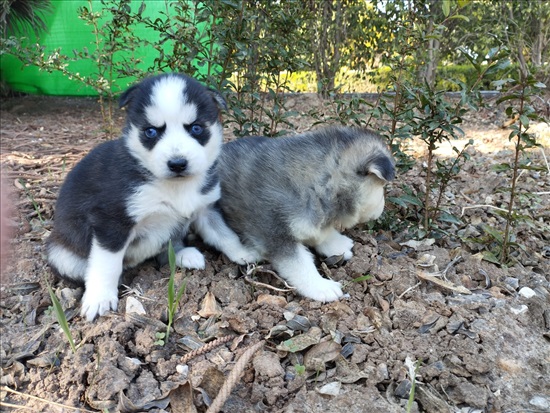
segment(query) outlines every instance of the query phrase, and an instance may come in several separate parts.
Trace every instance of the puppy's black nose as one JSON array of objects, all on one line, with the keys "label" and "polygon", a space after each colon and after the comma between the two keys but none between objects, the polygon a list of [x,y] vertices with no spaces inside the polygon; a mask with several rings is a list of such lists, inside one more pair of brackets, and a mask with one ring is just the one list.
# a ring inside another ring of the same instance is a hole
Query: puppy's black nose
[{"label": "puppy's black nose", "polygon": [[169,160],[167,163],[169,170],[175,173],[181,174],[182,173],[186,170],[188,163],[188,161],[184,158],[176,158],[178,159]]}]

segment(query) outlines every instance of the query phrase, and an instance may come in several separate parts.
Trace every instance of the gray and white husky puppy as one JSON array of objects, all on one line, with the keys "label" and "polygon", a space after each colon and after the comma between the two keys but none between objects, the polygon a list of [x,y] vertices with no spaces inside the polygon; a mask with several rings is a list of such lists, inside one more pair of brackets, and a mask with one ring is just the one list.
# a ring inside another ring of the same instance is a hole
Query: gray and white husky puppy
[{"label": "gray and white husky puppy", "polygon": [[233,230],[256,260],[265,259],[271,262],[277,272],[303,296],[324,302],[336,300],[343,295],[340,283],[320,277],[312,255],[306,246],[312,247],[323,256],[342,255],[348,261],[352,256],[353,240],[339,233],[337,229],[350,227],[380,217],[384,207],[384,185],[395,176],[394,162],[386,144],[376,133],[364,129],[343,127],[331,127],[304,134],[279,138],[254,137],[238,139],[224,145],[218,163],[222,194],[219,201],[195,222],[196,228],[205,241],[223,252],[226,245],[235,245]]},{"label": "gray and white husky puppy", "polygon": [[[124,268],[132,267],[164,251],[169,240],[174,239],[178,264],[188,268],[205,268],[204,256],[195,248],[185,247],[179,241],[194,219],[220,198],[220,187],[214,166],[222,145],[222,126],[220,122],[220,108],[226,106],[222,96],[191,78],[180,74],[164,74],[148,78],[129,88],[120,97],[120,106],[128,108],[126,124],[121,138],[103,143],[96,147],[71,170],[60,190],[56,206],[53,229],[47,243],[48,260],[53,272],[65,278],[85,285],[81,314],[91,321],[97,316],[117,307],[119,279]],[[250,259],[239,242],[227,246],[226,253],[232,261],[243,262]]]}]

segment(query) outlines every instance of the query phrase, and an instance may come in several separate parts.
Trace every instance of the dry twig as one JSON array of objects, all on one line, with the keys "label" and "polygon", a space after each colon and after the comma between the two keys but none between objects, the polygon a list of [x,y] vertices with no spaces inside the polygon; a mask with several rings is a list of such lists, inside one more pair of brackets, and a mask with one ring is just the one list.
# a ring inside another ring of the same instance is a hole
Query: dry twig
[{"label": "dry twig", "polygon": [[[289,292],[295,290],[295,288],[291,286],[275,272],[265,268],[263,266],[254,264],[248,264],[246,269],[245,276],[245,280],[251,284],[256,286],[265,288],[280,292]],[[285,285],[285,289],[278,288],[270,285],[253,280],[250,276],[258,272],[268,274],[279,280]]]},{"label": "dry twig", "polygon": [[467,206],[462,208],[461,216],[463,216],[466,209],[475,209],[485,207],[507,213],[508,211],[502,208],[497,207],[492,205],[481,204],[479,205]]},{"label": "dry twig", "polygon": [[[44,403],[48,405],[76,411],[84,413],[96,413],[90,410],[84,409],[80,407],[74,407],[51,401],[45,399],[20,392],[10,388],[6,386],[1,386],[0,390],[15,394],[24,397]],[[3,402],[0,402],[0,406],[12,407],[23,408],[27,408],[24,406],[18,406]]]}]

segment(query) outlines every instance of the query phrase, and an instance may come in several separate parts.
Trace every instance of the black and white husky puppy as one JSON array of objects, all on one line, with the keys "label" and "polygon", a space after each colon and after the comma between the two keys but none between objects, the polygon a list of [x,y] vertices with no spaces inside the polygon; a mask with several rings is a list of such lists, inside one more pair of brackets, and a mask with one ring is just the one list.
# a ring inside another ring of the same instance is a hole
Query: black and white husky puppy
[{"label": "black and white husky puppy", "polygon": [[250,251],[248,258],[268,259],[280,275],[306,297],[321,301],[334,301],[343,295],[340,283],[320,277],[307,246],[313,247],[319,254],[326,256],[341,255],[348,261],[352,256],[353,240],[339,233],[337,229],[348,228],[379,217],[384,209],[384,185],[395,176],[394,162],[386,144],[376,133],[364,129],[341,127],[331,127],[304,134],[278,138],[253,137],[239,139],[224,145],[218,161],[218,168],[222,193],[219,201],[196,221],[195,225],[205,241],[224,252],[227,245],[234,244],[232,230],[238,234],[242,242]]},{"label": "black and white husky puppy", "polygon": [[[165,74],[148,78],[131,87],[120,96],[120,107],[127,107],[127,118],[122,137],[99,145],[80,161],[68,175],[60,190],[56,206],[53,229],[47,244],[48,261],[55,274],[85,285],[81,314],[91,321],[97,316],[117,307],[119,279],[124,268],[132,267],[164,251],[171,237],[176,245],[198,214],[220,198],[220,189],[215,166],[222,143],[222,126],[220,122],[220,108],[226,106],[222,96],[193,79],[181,74]],[[204,256],[195,248],[185,247],[180,241],[176,254],[178,264],[184,267],[199,269],[205,266]],[[225,251],[234,262],[245,262],[248,256],[242,255],[238,241]]]}]

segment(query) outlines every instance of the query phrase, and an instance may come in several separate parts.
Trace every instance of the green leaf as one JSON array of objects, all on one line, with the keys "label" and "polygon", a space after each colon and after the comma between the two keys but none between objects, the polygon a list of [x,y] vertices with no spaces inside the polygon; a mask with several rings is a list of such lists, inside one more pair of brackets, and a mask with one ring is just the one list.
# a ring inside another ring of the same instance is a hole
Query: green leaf
[{"label": "green leaf", "polygon": [[490,169],[496,172],[505,172],[510,170],[511,169],[511,165],[508,163],[499,163],[501,164],[492,165]]},{"label": "green leaf", "polygon": [[406,194],[405,194],[398,197],[389,197],[388,200],[389,201],[395,204],[400,206],[407,207],[408,204],[410,204],[421,207],[423,205],[421,200],[414,196]]},{"label": "green leaf", "polygon": [[489,235],[493,238],[499,243],[502,243],[504,238],[503,239],[503,234],[499,231],[488,225],[483,225],[483,229],[485,233]]},{"label": "green leaf", "polygon": [[540,165],[536,165],[520,164],[519,166],[518,164],[518,169],[524,170],[535,171],[545,171],[547,170],[545,166]]},{"label": "green leaf", "polygon": [[449,16],[449,20],[454,19],[459,19],[463,20],[467,22],[471,21],[470,20],[467,16],[456,14],[458,15],[454,15],[450,17]]},{"label": "green leaf", "polygon": [[525,128],[529,128],[529,118],[525,115],[521,115],[519,118],[520,121]]},{"label": "green leaf", "polygon": [[482,254],[482,259],[489,262],[499,265],[500,265],[500,261],[492,252],[488,251],[483,251]]},{"label": "green leaf", "polygon": [[445,17],[448,17],[450,13],[450,0],[443,0],[442,3],[442,10]]},{"label": "green leaf", "polygon": [[478,73],[481,72],[481,67],[479,63],[477,63],[473,56],[470,55],[469,51],[462,47],[459,47],[459,51],[463,53],[463,54],[470,62],[474,67]]},{"label": "green leaf", "polygon": [[517,96],[513,95],[505,95],[497,100],[496,103],[497,105],[505,101],[510,100],[517,99]]},{"label": "green leaf", "polygon": [[508,78],[504,79],[498,80],[491,82],[494,87],[499,87],[505,85],[505,84],[515,82],[515,80],[510,78]]},{"label": "green leaf", "polygon": [[462,223],[461,220],[453,215],[446,212],[442,212],[439,218],[439,221],[451,223],[456,224],[460,224]]},{"label": "green leaf", "polygon": [[461,8],[465,7],[473,0],[457,0],[458,7]]},{"label": "green leaf", "polygon": [[138,10],[138,15],[141,16],[145,10],[146,9],[146,5],[145,1],[142,1],[142,2]]},{"label": "green leaf", "polygon": [[306,367],[303,365],[297,364],[294,366],[296,374],[301,375],[303,375],[306,371]]}]

